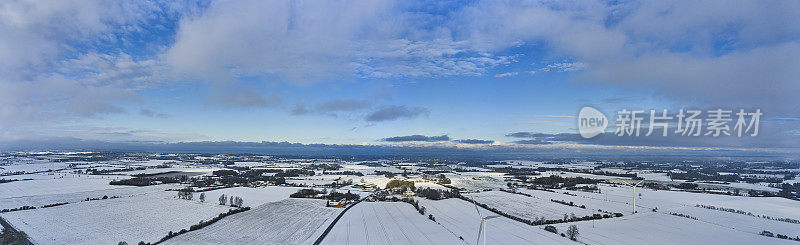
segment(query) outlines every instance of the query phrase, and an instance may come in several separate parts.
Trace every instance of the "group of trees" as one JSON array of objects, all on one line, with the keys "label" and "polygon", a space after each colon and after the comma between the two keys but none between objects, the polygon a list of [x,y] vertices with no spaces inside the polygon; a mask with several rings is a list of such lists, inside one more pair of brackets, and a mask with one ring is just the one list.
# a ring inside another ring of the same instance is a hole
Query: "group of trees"
[{"label": "group of trees", "polygon": [[350,200],[356,200],[360,199],[360,195],[354,194],[349,191],[346,193],[342,193],[334,191],[333,191],[323,198],[330,200],[343,200],[341,199]]},{"label": "group of trees", "polygon": [[227,196],[223,194],[218,198],[219,204],[220,205],[229,205],[232,207],[242,207],[243,203],[243,198],[236,196]]},{"label": "group of trees", "polygon": [[458,189],[442,190],[427,188],[419,188],[416,192],[418,196],[424,197],[428,199],[435,200],[447,199],[448,198],[456,197],[460,195]]},{"label": "group of trees", "polygon": [[744,215],[773,220],[796,224],[800,224],[800,220],[798,220],[790,218],[779,218],[763,215],[757,215],[747,211],[734,209],[732,208],[717,207],[712,205],[706,205],[696,204],[697,205],[694,207],[698,207],[708,209],[728,212],[733,213]]},{"label": "group of trees", "polygon": [[577,177],[564,177],[556,175],[551,175],[547,177],[541,177],[525,182],[549,187],[555,189],[569,187],[573,187],[579,184],[597,184],[600,180]]},{"label": "group of trees", "polygon": [[575,204],[571,201],[567,202],[563,200],[560,200],[550,199],[551,202],[553,202],[569,206],[578,207],[585,209],[586,208],[585,205],[581,205],[579,206]]},{"label": "group of trees", "polygon": [[437,177],[436,182],[437,184],[444,185],[450,184],[453,182],[443,174],[439,174]]},{"label": "group of trees", "polygon": [[327,172],[327,174],[338,175],[347,175],[360,176],[364,176],[364,174],[360,172],[354,171],[341,171],[337,172]]},{"label": "group of trees", "polygon": [[26,206],[18,207],[19,208],[4,209],[0,210],[0,213],[3,213],[17,211],[25,210],[36,209],[36,207],[34,206],[30,206],[24,205]]},{"label": "group of trees", "polygon": [[[561,233],[561,237],[566,237],[572,240],[576,240],[579,234],[579,230],[577,226],[575,225],[570,225],[567,230],[566,233]],[[547,225],[544,229],[545,230],[552,233],[557,234],[558,234],[557,228],[551,225]]]},{"label": "group of trees", "polygon": [[323,190],[317,190],[309,188],[304,188],[306,189],[301,189],[294,193],[290,195],[290,197],[295,198],[315,198],[320,195],[323,194],[327,194],[327,192]]},{"label": "group of trees", "polygon": [[415,185],[413,181],[409,181],[403,180],[394,179],[389,181],[386,185],[386,189],[400,188],[404,190],[408,189],[412,190],[416,190]]},{"label": "group of trees", "polygon": [[769,231],[763,230],[759,235],[770,237],[775,237],[783,239],[798,241],[800,241],[800,236],[792,237],[790,237],[786,235],[781,234],[777,234],[777,235]]},{"label": "group of trees", "polygon": [[349,191],[346,193],[342,193],[334,191],[328,192],[324,190],[317,190],[309,188],[298,190],[298,191],[290,195],[290,197],[295,198],[313,198],[317,199],[338,200],[343,200],[341,199],[350,200],[356,200],[360,199],[360,195],[354,194]]},{"label": "group of trees", "polygon": [[[418,201],[413,199],[414,198],[403,198],[402,201],[410,204],[422,215],[424,216],[426,212],[426,208],[423,206],[419,205],[419,203]],[[428,217],[430,220],[435,221],[435,219],[432,214],[429,214]]]},{"label": "group of trees", "polygon": [[139,186],[146,186],[153,185],[161,183],[179,183],[182,181],[178,178],[162,177],[134,177],[136,178],[117,180],[113,180],[108,184],[113,185],[118,185]]},{"label": "group of trees", "polygon": [[178,198],[188,200],[192,200],[193,198],[194,189],[191,187],[187,187],[178,191]]}]

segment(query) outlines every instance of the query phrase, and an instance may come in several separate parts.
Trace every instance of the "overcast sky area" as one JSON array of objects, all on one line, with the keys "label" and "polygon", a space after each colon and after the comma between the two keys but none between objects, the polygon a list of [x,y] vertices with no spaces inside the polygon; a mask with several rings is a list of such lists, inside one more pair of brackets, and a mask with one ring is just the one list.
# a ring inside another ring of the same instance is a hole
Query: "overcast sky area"
[{"label": "overcast sky area", "polygon": [[[569,148],[646,146],[667,149],[683,147],[710,147],[798,152],[800,137],[800,1],[628,1],[169,1],[30,1],[0,0],[0,143],[6,147],[33,142],[181,143],[206,141],[285,142],[308,144],[401,145],[477,148],[508,147],[550,149],[556,145]],[[599,109],[613,122],[618,110],[669,110],[671,114],[681,109],[762,110],[758,137],[616,137],[611,132],[591,140],[579,138],[575,116],[584,105]]]}]

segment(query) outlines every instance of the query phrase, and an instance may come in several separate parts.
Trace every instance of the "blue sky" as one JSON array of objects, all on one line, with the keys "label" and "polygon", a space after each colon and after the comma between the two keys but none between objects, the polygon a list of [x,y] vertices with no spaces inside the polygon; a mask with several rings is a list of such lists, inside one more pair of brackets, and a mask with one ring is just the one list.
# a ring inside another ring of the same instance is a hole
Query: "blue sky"
[{"label": "blue sky", "polygon": [[796,112],[800,58],[800,4],[792,1],[748,1],[732,6],[723,1],[293,1],[70,2],[6,1],[0,4],[0,72],[7,74],[0,82],[0,141],[74,139],[116,142],[267,141],[336,144],[396,144],[382,139],[408,135],[447,136],[453,141],[404,143],[459,145],[455,140],[476,139],[514,146],[519,139],[506,135],[516,132],[577,134],[575,116],[582,106],[594,106],[610,117],[619,109],[760,108],[765,112],[761,139],[743,143],[734,139],[723,142],[708,141],[709,146],[794,147],[800,142],[800,112]]}]

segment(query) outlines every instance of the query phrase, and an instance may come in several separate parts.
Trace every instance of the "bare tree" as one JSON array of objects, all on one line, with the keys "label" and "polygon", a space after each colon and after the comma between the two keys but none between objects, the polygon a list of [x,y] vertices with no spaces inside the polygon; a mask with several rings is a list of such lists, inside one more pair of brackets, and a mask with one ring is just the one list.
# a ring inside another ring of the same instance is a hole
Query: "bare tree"
[{"label": "bare tree", "polygon": [[237,196],[236,198],[235,196],[233,203],[230,205],[238,207],[242,207],[243,201],[243,199],[242,198]]},{"label": "bare tree", "polygon": [[579,233],[578,229],[576,225],[571,225],[567,228],[569,229],[566,231],[568,238],[572,240],[576,240]]}]

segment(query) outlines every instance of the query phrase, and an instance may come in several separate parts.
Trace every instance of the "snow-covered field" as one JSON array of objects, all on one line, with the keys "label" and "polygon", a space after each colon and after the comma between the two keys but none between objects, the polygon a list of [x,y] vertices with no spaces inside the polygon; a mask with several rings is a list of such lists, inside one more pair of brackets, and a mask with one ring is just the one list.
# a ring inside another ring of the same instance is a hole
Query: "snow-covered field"
[{"label": "snow-covered field", "polygon": [[[654,190],[642,188],[637,188],[637,205],[640,211],[655,208],[657,207],[661,212],[666,212],[671,209],[699,204],[743,210],[757,214],[785,218],[791,218],[800,220],[800,205],[798,201],[775,197],[751,197],[720,195],[674,191]],[[600,184],[601,193],[592,193],[576,191],[569,192],[581,197],[598,200],[607,200],[618,203],[628,203],[632,202],[632,188],[623,186],[613,186]]]},{"label": "snow-covered field", "polygon": [[[296,187],[286,187],[268,186],[266,187],[260,187],[256,188],[246,187],[238,187],[221,189],[205,192],[206,198],[206,202],[217,203],[220,195],[243,197],[243,206],[257,207],[265,203],[283,200],[289,198],[289,195],[296,192],[300,188]],[[194,198],[196,201],[199,197],[200,193],[195,193]]]},{"label": "snow-covered field", "polygon": [[203,204],[193,201],[177,199],[169,192],[159,192],[132,197],[81,202],[54,207],[4,213],[0,215],[19,230],[25,231],[32,241],[37,244],[113,244],[123,241],[134,244],[140,241],[154,242],[165,236],[170,231],[177,231],[184,229],[203,220],[208,220],[228,210],[229,207],[212,204]]},{"label": "snow-covered field", "polygon": [[[621,199],[606,200],[604,196],[600,196],[603,198],[586,197],[582,194],[585,192],[573,191],[550,192],[546,191],[525,189],[518,189],[515,191],[531,195],[535,198],[549,202],[550,199],[561,200],[567,202],[572,202],[578,206],[585,205],[586,209],[591,210],[596,210],[600,209],[609,212],[617,212],[627,214],[632,212],[632,205],[624,201],[632,201],[632,199],[627,200]],[[557,203],[551,203],[554,205],[562,205]],[[562,192],[571,193],[569,195]]]},{"label": "snow-covered field", "polygon": [[132,175],[143,174],[156,174],[172,172],[184,172],[188,174],[200,175],[205,174],[210,174],[214,171],[224,169],[222,168],[207,168],[185,167],[171,167],[169,168],[153,168],[142,170],[137,170],[121,172],[118,172],[118,174]]},{"label": "snow-covered field", "polygon": [[460,188],[464,188],[469,190],[498,189],[502,188],[506,188],[506,184],[503,180],[503,173],[483,172],[462,172],[458,174],[446,174],[446,177],[451,179],[451,185]]},{"label": "snow-covered field", "polygon": [[483,192],[465,195],[479,203],[488,205],[488,206],[517,217],[533,220],[543,217],[549,220],[562,219],[565,214],[569,215],[574,214],[579,217],[590,216],[595,213],[600,213],[595,210],[575,207],[552,202],[547,198],[531,197],[499,191]]},{"label": "snow-covered field", "polygon": [[[685,241],[680,243],[692,243],[691,236],[704,237],[699,235],[699,231],[726,234],[722,237],[712,236],[715,244],[727,244],[723,241],[739,241],[752,244],[754,241],[777,242],[782,239],[769,238],[757,235],[764,230],[793,237],[800,236],[800,224],[796,224],[757,217],[759,215],[765,215],[776,218],[785,218],[800,219],[800,206],[797,201],[782,198],[746,197],[670,191],[643,189],[637,189],[637,208],[638,214],[631,215],[632,191],[630,187],[616,187],[600,184],[601,193],[593,193],[570,191],[575,196],[532,190],[519,190],[519,191],[544,198],[560,199],[586,205],[588,209],[601,209],[625,213],[624,217],[595,221],[597,234],[587,234],[587,244],[625,244],[629,242],[614,239],[629,235],[624,229],[632,229],[631,233],[658,233],[658,236],[642,236],[632,239],[630,243],[666,243],[663,241]],[[751,212],[753,216],[695,207],[697,204],[736,209]],[[581,234],[591,227],[591,221],[578,222],[581,226]],[[674,212],[697,218],[697,220],[669,215]],[[559,229],[566,229],[566,225],[559,225]],[[658,212],[652,212],[657,206]]]},{"label": "snow-covered field", "polygon": [[119,186],[109,185],[109,182],[113,179],[105,178],[101,176],[92,176],[90,177],[69,177],[54,179],[42,179],[18,181],[0,184],[0,198],[20,197],[42,195],[81,192],[101,190],[121,188],[127,188],[124,186]]},{"label": "snow-covered field", "polygon": [[[478,234],[480,223],[480,218],[473,204],[460,199],[451,198],[437,201],[424,199],[419,199],[420,205],[425,207],[428,213],[433,215],[438,223],[459,237],[463,237],[465,244],[475,244]],[[543,227],[536,227],[521,223],[501,216],[487,221],[487,244],[576,244],[567,239],[548,232],[543,230]],[[495,215],[495,214],[483,208],[479,208],[482,216]]]},{"label": "snow-covered field", "polygon": [[362,202],[350,209],[337,223],[325,239],[322,244],[463,244],[462,240],[442,226],[430,220],[425,216],[419,214],[412,205],[402,202]]},{"label": "snow-covered field", "polygon": [[248,211],[229,216],[207,227],[180,235],[164,242],[165,245],[174,244],[312,244],[343,209],[325,207],[326,200],[308,199],[300,199],[290,198],[283,201],[268,203]]},{"label": "snow-covered field", "polygon": [[771,238],[702,221],[660,213],[644,213],[626,217],[591,221],[586,221],[556,225],[559,232],[564,232],[570,224],[576,224],[579,229],[578,241],[589,244],[628,244],[632,245],[643,244],[718,244],[722,245],[737,244],[796,244],[798,242],[775,238]]},{"label": "snow-covered field", "polygon": [[136,187],[128,186],[119,186],[119,188],[109,189],[103,189],[90,191],[72,192],[58,193],[16,197],[0,197],[0,209],[7,209],[18,208],[24,206],[32,206],[39,207],[51,204],[68,202],[73,203],[83,201],[87,198],[101,198],[105,196],[113,197],[111,196],[126,197],[144,195],[150,193],[162,193],[167,189],[180,187],[176,185],[159,185],[155,186]]},{"label": "snow-covered field", "polygon": [[18,162],[11,165],[0,165],[0,174],[5,173],[14,173],[18,172],[29,173],[52,170],[57,170],[66,168],[68,165],[67,163],[59,162],[53,162],[37,160],[30,160],[32,161]]}]

